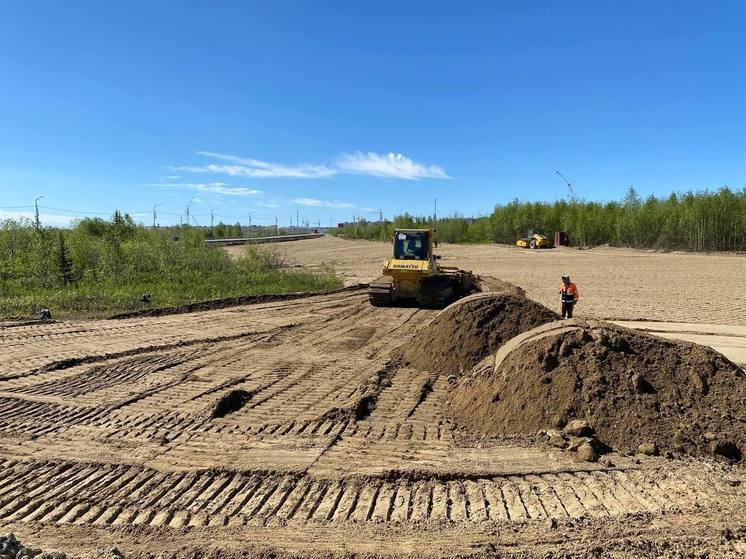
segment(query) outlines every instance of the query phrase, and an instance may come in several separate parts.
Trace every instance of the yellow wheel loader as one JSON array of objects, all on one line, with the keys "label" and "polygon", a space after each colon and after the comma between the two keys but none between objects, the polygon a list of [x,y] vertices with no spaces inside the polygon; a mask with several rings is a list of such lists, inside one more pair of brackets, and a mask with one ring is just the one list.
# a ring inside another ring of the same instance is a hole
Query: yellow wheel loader
[{"label": "yellow wheel loader", "polygon": [[442,308],[454,300],[481,290],[479,277],[470,272],[453,267],[440,266],[437,261],[440,257],[433,254],[433,231],[429,229],[396,229],[393,240],[393,257],[384,261],[382,275],[370,283],[368,291],[370,303],[375,306],[391,306],[396,304],[409,302],[425,308]]},{"label": "yellow wheel loader", "polygon": [[527,236],[516,241],[518,247],[535,249],[542,248],[553,248],[553,242],[544,235],[537,231],[529,230]]}]

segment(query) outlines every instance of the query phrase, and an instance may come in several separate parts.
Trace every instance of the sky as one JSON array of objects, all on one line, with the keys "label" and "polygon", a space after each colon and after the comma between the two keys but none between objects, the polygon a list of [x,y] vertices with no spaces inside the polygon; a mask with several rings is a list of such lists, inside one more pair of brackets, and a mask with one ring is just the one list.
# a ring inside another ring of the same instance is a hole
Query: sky
[{"label": "sky", "polygon": [[445,2],[441,1],[189,1],[129,0],[125,2],[0,0],[0,217],[30,216],[37,197],[43,223],[62,224],[82,215],[109,215],[117,208],[151,224],[155,205],[158,224],[180,223],[190,204],[190,221],[204,225],[214,221],[287,225],[296,218],[323,226],[360,217],[372,220],[401,213],[432,214],[437,199],[438,214],[481,215],[512,199],[550,201],[567,196],[567,187],[556,171],[570,179],[578,198],[604,201],[622,198],[630,185],[643,195],[746,185],[746,2],[630,1]]}]

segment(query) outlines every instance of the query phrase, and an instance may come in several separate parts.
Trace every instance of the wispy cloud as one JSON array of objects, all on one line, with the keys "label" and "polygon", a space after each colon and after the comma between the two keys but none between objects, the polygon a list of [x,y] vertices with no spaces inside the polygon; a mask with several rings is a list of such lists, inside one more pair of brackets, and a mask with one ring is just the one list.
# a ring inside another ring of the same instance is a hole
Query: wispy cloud
[{"label": "wispy cloud", "polygon": [[148,186],[176,189],[189,190],[200,192],[230,196],[235,196],[248,197],[260,195],[263,191],[245,187],[234,187],[221,182],[213,182],[211,183],[152,183]]},{"label": "wispy cloud", "polygon": [[424,178],[446,179],[450,178],[442,167],[435,165],[427,165],[416,162],[401,154],[391,152],[383,155],[372,152],[357,152],[352,154],[344,154],[337,161],[338,168],[346,172],[364,174],[380,177],[397,178],[409,180],[418,180]]},{"label": "wispy cloud", "polygon": [[290,165],[270,162],[226,154],[205,151],[201,151],[197,154],[229,163],[230,164],[217,164],[213,163],[205,165],[170,167],[174,170],[193,173],[203,173],[222,174],[252,178],[275,178],[279,177],[298,178],[322,178],[336,175],[338,171],[325,165],[304,164]]},{"label": "wispy cloud", "polygon": [[336,208],[341,209],[348,208],[352,208],[354,205],[350,203],[336,200],[327,201],[314,198],[300,197],[302,198],[296,198],[292,200],[293,204],[301,205],[309,207],[315,207]]},{"label": "wispy cloud", "polygon": [[374,152],[359,152],[343,154],[332,164],[314,164],[302,163],[293,165],[269,162],[261,160],[208,151],[199,151],[198,154],[220,162],[201,165],[170,166],[169,169],[180,172],[214,174],[251,178],[326,178],[341,174],[362,174],[385,178],[395,178],[408,180],[433,179],[451,179],[441,166],[417,162],[400,153],[379,154]]}]

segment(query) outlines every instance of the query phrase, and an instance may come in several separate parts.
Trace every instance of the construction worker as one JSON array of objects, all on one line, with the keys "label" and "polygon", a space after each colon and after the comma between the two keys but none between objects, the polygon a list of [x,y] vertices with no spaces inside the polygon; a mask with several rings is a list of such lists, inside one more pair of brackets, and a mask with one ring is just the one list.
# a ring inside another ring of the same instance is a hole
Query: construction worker
[{"label": "construction worker", "polygon": [[562,281],[560,289],[561,307],[562,318],[572,318],[575,304],[578,302],[579,296],[578,290],[576,285],[570,281],[570,276],[562,276]]}]

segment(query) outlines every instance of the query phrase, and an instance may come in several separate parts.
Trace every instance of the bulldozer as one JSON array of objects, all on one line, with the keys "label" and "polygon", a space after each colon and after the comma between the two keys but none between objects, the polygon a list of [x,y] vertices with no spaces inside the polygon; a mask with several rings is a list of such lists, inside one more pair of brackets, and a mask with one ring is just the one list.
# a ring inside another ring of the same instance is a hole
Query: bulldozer
[{"label": "bulldozer", "polygon": [[553,248],[553,244],[552,241],[540,232],[535,230],[529,230],[526,237],[520,238],[515,242],[518,247],[535,249],[542,248]]},{"label": "bulldozer", "polygon": [[369,302],[375,306],[392,306],[396,304],[409,302],[424,308],[442,308],[458,298],[480,291],[480,280],[477,275],[454,267],[440,266],[437,261],[440,257],[433,254],[434,232],[430,229],[396,229],[393,238],[393,256],[384,261],[382,275],[370,283],[368,292]]}]

